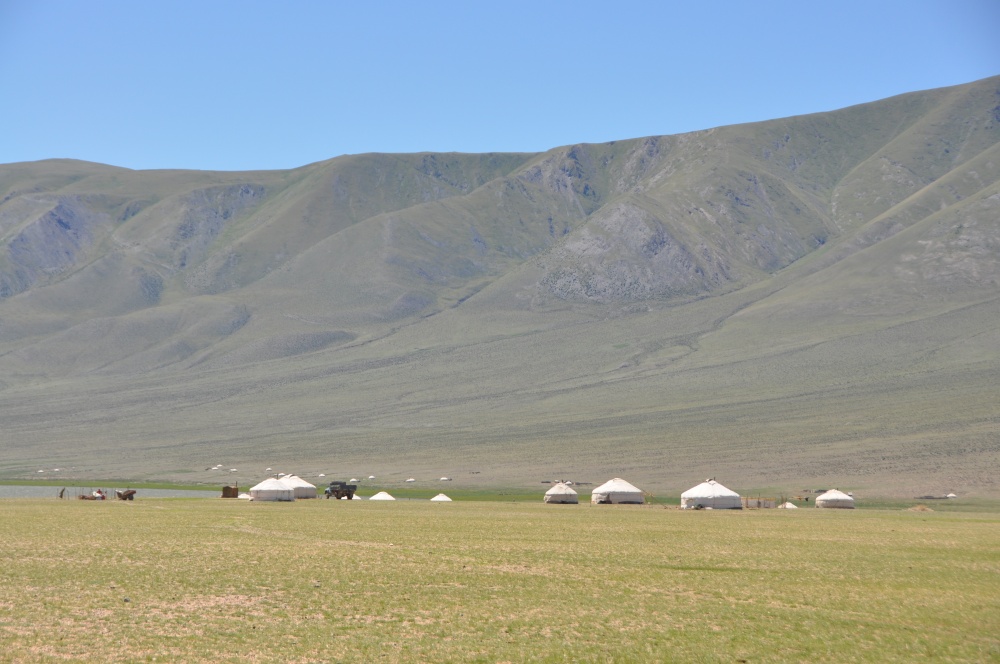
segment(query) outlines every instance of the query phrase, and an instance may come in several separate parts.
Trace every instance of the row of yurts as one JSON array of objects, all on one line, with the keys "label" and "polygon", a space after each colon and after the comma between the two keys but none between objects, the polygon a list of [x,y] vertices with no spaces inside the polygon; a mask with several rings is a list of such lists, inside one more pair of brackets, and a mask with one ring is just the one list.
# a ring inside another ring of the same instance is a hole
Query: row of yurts
[{"label": "row of yurts", "polygon": [[[248,493],[240,494],[239,498],[257,501],[293,501],[299,499],[314,499],[318,497],[316,486],[295,475],[284,475],[279,478],[269,478],[250,488]],[[369,498],[371,500],[396,500],[390,495],[383,491]],[[442,493],[429,500],[436,502],[451,502],[450,498]]]},{"label": "row of yurts", "polygon": [[[681,494],[681,507],[685,509],[742,509],[741,496],[713,479],[709,479]],[[316,486],[292,474],[279,479],[269,478],[250,489],[246,498],[263,501],[289,501],[305,498],[317,498]],[[593,489],[591,499],[592,504],[642,504],[646,501],[644,492],[630,483],[620,478],[615,478]],[[815,507],[828,508],[854,509],[854,498],[835,489],[816,496]],[[577,504],[579,500],[577,492],[566,483],[560,482],[551,487],[544,495],[544,502],[555,504]],[[373,496],[369,500],[395,500],[389,493],[383,491]],[[450,498],[443,494],[439,494],[430,501],[441,502],[451,502]],[[793,503],[784,503],[781,508],[797,508]]]},{"label": "row of yurts", "polygon": [[[681,508],[686,509],[743,509],[741,496],[713,479],[709,479],[681,494]],[[632,484],[620,478],[615,478],[593,489],[591,499],[592,504],[642,504],[646,501],[644,493]],[[854,497],[834,489],[817,496],[815,500],[816,507],[850,509],[854,508]],[[577,492],[565,483],[559,482],[546,492],[544,499],[546,503],[576,504],[578,500]],[[797,505],[787,502],[778,507],[788,509],[796,509]]]}]

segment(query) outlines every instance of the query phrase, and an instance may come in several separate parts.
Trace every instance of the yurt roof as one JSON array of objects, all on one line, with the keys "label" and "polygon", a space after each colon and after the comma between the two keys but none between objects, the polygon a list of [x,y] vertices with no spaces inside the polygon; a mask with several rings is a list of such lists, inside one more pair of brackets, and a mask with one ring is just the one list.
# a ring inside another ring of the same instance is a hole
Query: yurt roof
[{"label": "yurt roof", "polygon": [[638,493],[642,493],[642,491],[628,482],[620,478],[614,478],[593,489],[592,493],[610,493],[615,492]]},{"label": "yurt roof", "polygon": [[557,483],[551,487],[548,491],[545,492],[545,495],[577,495],[576,491],[564,483]]},{"label": "yurt roof", "polygon": [[453,502],[449,497],[442,493],[439,494],[429,500],[436,502]]},{"label": "yurt roof", "polygon": [[825,501],[829,500],[836,501],[848,501],[853,502],[854,498],[836,489],[831,489],[816,497],[816,501]]},{"label": "yurt roof", "polygon": [[686,491],[681,494],[681,498],[707,498],[730,497],[739,497],[739,494],[727,488],[713,479],[709,479]]},{"label": "yurt roof", "polygon": [[280,480],[273,478],[268,478],[253,487],[248,491],[276,490],[281,491],[293,491],[292,487]]},{"label": "yurt roof", "polygon": [[376,494],[370,497],[369,500],[385,500],[387,501],[396,499],[385,491],[381,491]]},{"label": "yurt roof", "polygon": [[294,488],[297,487],[316,488],[316,486],[295,475],[288,475],[279,480],[283,483]]}]

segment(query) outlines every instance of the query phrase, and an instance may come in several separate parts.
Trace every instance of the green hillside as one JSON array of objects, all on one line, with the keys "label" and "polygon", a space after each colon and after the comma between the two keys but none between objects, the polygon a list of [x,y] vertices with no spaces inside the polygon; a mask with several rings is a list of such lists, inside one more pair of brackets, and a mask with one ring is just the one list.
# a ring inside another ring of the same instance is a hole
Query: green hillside
[{"label": "green hillside", "polygon": [[223,462],[247,482],[278,466],[306,475],[377,476],[387,483],[448,477],[468,486],[533,486],[553,476],[599,482],[617,474],[655,493],[676,492],[712,475],[738,490],[783,490],[832,485],[884,495],[999,494],[1000,443],[1000,76],[958,87],[914,93],[844,110],[685,134],[562,147],[539,154],[354,154],[284,172],[137,171],[62,160],[0,166],[0,477],[34,477],[40,468],[74,475],[213,482],[231,479],[205,469]]}]

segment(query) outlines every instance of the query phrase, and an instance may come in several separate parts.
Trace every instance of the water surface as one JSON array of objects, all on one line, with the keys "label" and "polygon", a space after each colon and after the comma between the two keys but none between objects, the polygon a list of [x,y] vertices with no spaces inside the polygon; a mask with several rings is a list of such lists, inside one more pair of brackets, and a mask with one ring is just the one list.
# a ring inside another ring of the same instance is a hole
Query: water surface
[{"label": "water surface", "polygon": [[[49,486],[0,485],[0,499],[9,498],[57,498],[60,490],[64,487]],[[159,489],[136,489],[135,499],[140,500],[144,497],[152,498],[175,497],[215,498],[221,496],[221,490],[215,491]],[[117,487],[92,485],[94,486],[67,486],[63,497],[70,499],[76,499],[78,495],[85,494],[89,495],[93,490],[100,488],[109,494],[109,498],[114,499],[114,489],[124,490],[130,487],[125,486]]]}]

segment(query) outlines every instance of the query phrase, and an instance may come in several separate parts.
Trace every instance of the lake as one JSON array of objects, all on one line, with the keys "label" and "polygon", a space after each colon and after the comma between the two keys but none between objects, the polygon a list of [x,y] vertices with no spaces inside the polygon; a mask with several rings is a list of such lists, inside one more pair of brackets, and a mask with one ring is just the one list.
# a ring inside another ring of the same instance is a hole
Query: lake
[{"label": "lake", "polygon": [[[0,499],[7,498],[57,498],[59,492],[62,487],[46,486],[0,485]],[[153,489],[137,489],[136,499],[147,498],[180,497],[211,498],[217,498],[221,496],[221,489],[217,491]],[[123,490],[130,487],[94,486],[67,486],[64,497],[74,499],[81,494],[90,494],[94,489],[103,488],[113,500],[115,489]]]}]

